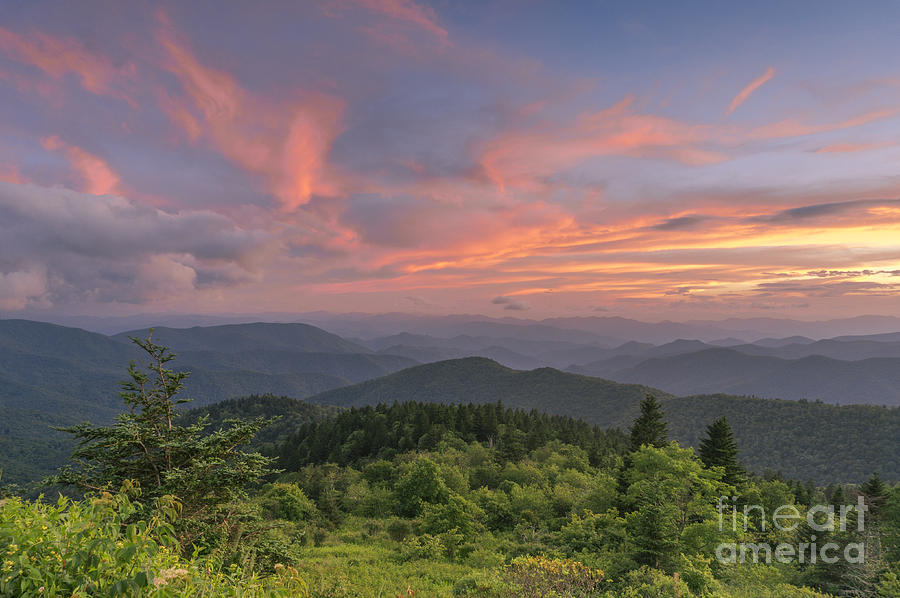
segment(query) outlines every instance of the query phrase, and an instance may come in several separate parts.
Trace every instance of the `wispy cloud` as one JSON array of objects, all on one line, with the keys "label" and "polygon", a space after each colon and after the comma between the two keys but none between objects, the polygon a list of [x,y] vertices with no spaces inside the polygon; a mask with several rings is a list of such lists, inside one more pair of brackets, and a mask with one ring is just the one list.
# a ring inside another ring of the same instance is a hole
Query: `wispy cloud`
[{"label": "wispy cloud", "polygon": [[815,153],[853,153],[889,147],[893,144],[886,142],[880,142],[878,143],[838,143],[826,145],[816,149]]},{"label": "wispy cloud", "polygon": [[102,54],[89,50],[79,39],[60,37],[37,31],[31,31],[27,34],[16,33],[0,26],[0,51],[8,57],[36,68],[55,79],[59,79],[70,74],[75,75],[84,89],[94,94],[126,97],[120,85],[124,79],[133,79],[137,73],[133,62],[118,66]]},{"label": "wispy cloud", "polygon": [[505,296],[499,296],[492,299],[491,303],[495,305],[504,305],[504,310],[519,311],[524,311],[530,309],[530,306],[528,302]]},{"label": "wispy cloud", "polygon": [[270,191],[279,199],[283,207],[290,210],[307,203],[316,193],[329,195],[334,193],[334,173],[328,173],[327,157],[333,142],[340,132],[344,101],[324,93],[306,92],[300,99],[283,105],[255,96],[241,87],[233,76],[202,64],[176,30],[164,12],[159,12],[157,38],[167,55],[165,67],[177,77],[186,96],[175,99],[164,93],[159,94],[162,108],[191,141],[202,137],[236,165],[264,178]]},{"label": "wispy cloud", "polygon": [[775,224],[797,224],[803,221],[825,218],[833,218],[840,215],[847,215],[857,218],[869,218],[880,208],[892,208],[900,214],[900,199],[878,199],[876,200],[860,200],[826,203],[806,205],[778,211],[774,213],[754,216],[746,219],[750,222],[763,222]]},{"label": "wispy cloud", "polygon": [[429,7],[411,0],[332,0],[326,4],[326,11],[333,13],[349,6],[358,6],[379,15],[414,26],[436,37],[446,44],[448,40],[448,31],[440,25],[435,11]]},{"label": "wispy cloud", "polygon": [[648,157],[669,160],[695,166],[718,163],[728,158],[724,154],[698,146],[711,135],[709,127],[687,123],[664,117],[637,112],[633,107],[635,98],[629,95],[613,106],[599,111],[580,114],[568,124],[563,126],[540,122],[530,127],[511,129],[488,141],[477,160],[486,176],[502,189],[513,187],[526,190],[535,190],[544,186],[546,178],[577,165],[588,159],[604,156]]},{"label": "wispy cloud", "polygon": [[752,81],[735,96],[730,103],[727,111],[726,116],[730,115],[740,106],[757,90],[763,85],[775,76],[775,71],[774,67],[769,67],[764,73]]},{"label": "wispy cloud", "polygon": [[799,137],[832,131],[848,129],[865,125],[870,123],[893,118],[900,115],[900,108],[888,108],[871,110],[840,121],[820,124],[812,124],[801,119],[793,118],[780,121],[759,127],[750,131],[748,136],[752,139],[769,139]]},{"label": "wispy cloud", "polygon": [[47,150],[63,152],[80,177],[83,191],[96,195],[103,195],[116,192],[120,181],[119,177],[105,160],[84,150],[77,146],[64,142],[57,135],[41,138],[41,145]]}]

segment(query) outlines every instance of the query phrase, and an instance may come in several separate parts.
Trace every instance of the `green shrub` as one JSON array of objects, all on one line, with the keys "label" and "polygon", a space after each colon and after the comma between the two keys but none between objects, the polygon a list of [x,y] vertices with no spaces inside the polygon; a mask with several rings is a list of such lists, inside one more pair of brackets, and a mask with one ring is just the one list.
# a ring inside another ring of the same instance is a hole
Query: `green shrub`
[{"label": "green shrub", "polygon": [[446,550],[441,538],[428,534],[409,538],[402,543],[400,549],[400,558],[405,561],[412,560],[439,560],[443,558]]},{"label": "green shrub", "polygon": [[296,484],[288,483],[274,483],[265,487],[259,500],[267,515],[271,518],[295,522],[308,521],[316,516],[317,510],[315,505]]},{"label": "green shrub", "polygon": [[442,478],[439,466],[432,460],[425,458],[418,458],[398,481],[394,491],[395,501],[400,516],[413,517],[420,515],[426,504],[445,503],[450,496],[450,492]]},{"label": "green shrub", "polygon": [[370,538],[376,536],[382,532],[384,528],[380,520],[371,519],[365,521],[362,526],[363,530],[363,538]]},{"label": "green shrub", "polygon": [[495,550],[482,546],[480,546],[473,549],[467,556],[465,562],[469,566],[481,569],[490,569],[501,566],[505,559],[503,554]]},{"label": "green shrub", "polygon": [[900,576],[892,572],[886,574],[878,585],[879,598],[900,598]]},{"label": "green shrub", "polygon": [[149,519],[133,522],[128,521],[137,512],[148,512],[126,494],[105,493],[80,501],[73,501],[62,497],[54,504],[24,501],[18,497],[0,500],[0,596],[127,597],[198,597],[202,596],[247,597],[304,596],[306,586],[295,569],[275,564],[275,575],[264,579],[235,564],[222,569],[210,558],[190,560],[181,557],[171,522],[177,514],[177,504],[165,497],[158,499]]},{"label": "green shrub", "polygon": [[387,526],[387,531],[390,538],[397,542],[403,542],[412,532],[412,526],[409,521],[402,519],[397,519],[395,518],[390,521]]},{"label": "green shrub", "polygon": [[454,597],[461,598],[502,598],[506,595],[505,586],[496,576],[490,575],[470,575],[460,578],[454,585],[452,591]]},{"label": "green shrub", "polygon": [[687,584],[692,593],[699,596],[704,596],[711,595],[719,589],[720,585],[714,576],[711,567],[711,558],[697,556],[689,557],[681,554],[677,562],[676,567],[681,579]]},{"label": "green shrub", "polygon": [[797,571],[788,565],[763,565],[742,565],[725,568],[723,572],[725,587],[723,594],[731,598],[827,598],[826,595],[805,587],[794,585],[797,581]]},{"label": "green shrub", "polygon": [[606,594],[611,598],[693,598],[694,594],[690,590],[685,582],[676,575],[669,575],[659,570],[644,566],[630,572],[626,575],[624,584],[613,592]]},{"label": "green shrub", "polygon": [[588,598],[596,595],[602,584],[604,576],[602,571],[591,568],[577,561],[536,557],[518,557],[503,569],[504,580],[510,585],[509,595],[524,598],[542,598],[549,596],[564,598]]},{"label": "green shrub", "polygon": [[385,513],[389,513],[395,510],[394,496],[392,490],[379,486],[369,488],[369,491],[358,506],[357,511],[360,515],[368,517],[380,517]]},{"label": "green shrub", "polygon": [[454,530],[463,536],[467,540],[473,538],[475,534],[481,527],[481,522],[485,517],[484,512],[475,504],[458,495],[452,495],[445,504],[429,504],[425,506],[421,527],[422,531],[433,534],[439,534]]},{"label": "green shrub", "polygon": [[328,532],[325,528],[317,527],[312,530],[312,541],[315,546],[322,546],[325,542],[328,537]]}]

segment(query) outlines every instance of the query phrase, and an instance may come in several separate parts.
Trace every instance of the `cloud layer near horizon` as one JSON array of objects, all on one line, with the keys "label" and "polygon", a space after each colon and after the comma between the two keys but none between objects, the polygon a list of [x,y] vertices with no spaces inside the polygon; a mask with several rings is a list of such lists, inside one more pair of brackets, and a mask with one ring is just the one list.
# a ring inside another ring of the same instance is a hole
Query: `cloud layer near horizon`
[{"label": "cloud layer near horizon", "polygon": [[[828,48],[808,47],[762,21],[749,19],[731,33],[735,44],[751,44],[747,32],[775,39],[712,56],[698,51],[716,38],[698,23],[667,24],[666,10],[606,14],[604,46],[594,54],[581,43],[598,33],[539,5],[512,19],[529,44],[497,25],[503,3],[441,8],[410,0],[327,0],[280,11],[252,11],[234,2],[211,14],[198,5],[167,4],[102,11],[99,2],[75,13],[61,3],[40,1],[21,7],[0,29],[0,123],[0,311],[43,310],[89,313],[144,311],[303,311],[311,309],[556,314],[609,312],[640,316],[756,313],[763,310],[812,316],[895,311],[900,271],[900,147],[900,61],[894,57],[842,73],[829,68]],[[657,59],[676,48],[681,61],[674,69],[657,69]],[[840,18],[811,30],[840,38]],[[872,16],[870,45],[889,35]],[[634,58],[612,64],[604,51],[614,47]]]}]

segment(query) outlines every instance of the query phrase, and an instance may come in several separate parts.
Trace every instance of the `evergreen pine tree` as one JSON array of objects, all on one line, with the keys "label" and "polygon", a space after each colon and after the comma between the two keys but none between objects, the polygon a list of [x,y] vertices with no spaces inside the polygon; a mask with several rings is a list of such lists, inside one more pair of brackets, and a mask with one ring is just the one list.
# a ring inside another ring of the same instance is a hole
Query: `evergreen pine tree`
[{"label": "evergreen pine tree", "polygon": [[847,504],[847,499],[843,489],[842,485],[836,485],[833,489],[829,496],[829,504],[834,507],[839,514],[841,507]]},{"label": "evergreen pine tree", "polygon": [[647,395],[640,403],[640,415],[634,422],[630,432],[630,450],[637,451],[643,445],[649,445],[660,448],[667,444],[667,425],[664,421],[660,403],[653,395]]},{"label": "evergreen pine tree", "polygon": [[677,544],[670,529],[667,529],[667,523],[663,512],[663,508],[657,505],[649,505],[627,516],[630,539],[633,544],[632,558],[640,565],[644,565],[654,568],[666,568]]},{"label": "evergreen pine tree", "polygon": [[736,487],[742,485],[746,480],[746,472],[738,460],[738,449],[731,428],[724,416],[707,426],[707,437],[700,442],[699,449],[700,458],[706,468],[721,467],[726,471],[722,481]]},{"label": "evergreen pine tree", "polygon": [[[657,399],[652,395],[647,395],[640,403],[640,415],[634,422],[630,430],[630,437],[629,448],[632,453],[638,450],[644,445],[648,445],[660,448],[667,444],[667,425],[663,418],[661,407]],[[628,485],[628,471],[631,466],[631,454],[626,454],[623,458],[623,462],[616,472],[617,484],[617,506],[621,513],[630,512],[634,506],[628,503],[626,496]]]},{"label": "evergreen pine tree", "polygon": [[69,485],[85,491],[117,490],[125,484],[136,483],[150,506],[155,499],[168,495],[174,496],[183,507],[180,522],[182,540],[189,539],[220,526],[227,518],[222,505],[244,496],[244,488],[270,472],[271,459],[256,453],[243,452],[239,449],[250,442],[256,432],[270,421],[261,417],[251,421],[229,420],[230,426],[210,433],[206,431],[208,415],[189,425],[178,425],[176,406],[188,401],[176,397],[189,373],[172,371],[167,365],[175,356],[168,348],[152,342],[152,328],[146,340],[131,338],[150,358],[144,370],[132,362],[127,370],[131,380],[122,383],[121,397],[129,409],[118,416],[112,425],[96,427],[88,423],[59,429],[72,435],[79,443],[72,456],[75,466],[66,466],[45,483]]},{"label": "evergreen pine tree", "polygon": [[888,492],[888,488],[880,478],[879,472],[875,472],[865,483],[860,486],[859,491],[865,498],[865,502],[873,519],[877,519]]}]

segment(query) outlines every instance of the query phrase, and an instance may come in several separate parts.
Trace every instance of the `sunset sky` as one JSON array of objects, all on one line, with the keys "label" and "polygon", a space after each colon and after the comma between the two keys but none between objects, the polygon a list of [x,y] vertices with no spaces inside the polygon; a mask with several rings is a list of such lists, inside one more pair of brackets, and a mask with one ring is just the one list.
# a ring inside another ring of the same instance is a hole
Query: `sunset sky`
[{"label": "sunset sky", "polygon": [[624,2],[347,0],[246,2],[158,2],[3,0],[0,4],[0,314],[240,313],[330,311],[472,313],[500,316],[609,315],[671,319],[765,316],[809,319],[870,313],[900,315],[900,2]]}]

